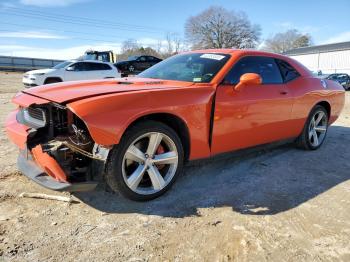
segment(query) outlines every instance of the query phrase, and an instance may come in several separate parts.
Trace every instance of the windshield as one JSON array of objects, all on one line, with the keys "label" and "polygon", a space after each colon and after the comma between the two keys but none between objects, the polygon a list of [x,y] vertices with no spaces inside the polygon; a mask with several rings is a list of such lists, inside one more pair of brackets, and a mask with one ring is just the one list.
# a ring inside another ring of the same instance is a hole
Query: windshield
[{"label": "windshield", "polygon": [[137,56],[129,56],[127,60],[130,61],[135,60],[139,57]]},{"label": "windshield", "polygon": [[53,67],[55,69],[60,69],[64,68],[73,62],[67,61],[65,62],[63,62],[58,64]]},{"label": "windshield", "polygon": [[157,64],[138,75],[140,77],[182,81],[204,83],[210,82],[228,60],[231,56],[227,54],[209,53],[191,53],[189,54],[182,54],[171,57]]}]

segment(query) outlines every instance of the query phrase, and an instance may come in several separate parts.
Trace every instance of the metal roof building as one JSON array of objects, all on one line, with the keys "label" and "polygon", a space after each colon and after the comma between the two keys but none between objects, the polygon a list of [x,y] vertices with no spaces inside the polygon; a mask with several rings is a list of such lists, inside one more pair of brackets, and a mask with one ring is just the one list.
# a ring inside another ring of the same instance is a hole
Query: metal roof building
[{"label": "metal roof building", "polygon": [[348,42],[336,43],[332,44],[313,46],[294,49],[285,52],[284,54],[289,56],[297,60],[314,72],[320,71],[324,74],[337,73],[346,73],[350,74],[350,41]]}]

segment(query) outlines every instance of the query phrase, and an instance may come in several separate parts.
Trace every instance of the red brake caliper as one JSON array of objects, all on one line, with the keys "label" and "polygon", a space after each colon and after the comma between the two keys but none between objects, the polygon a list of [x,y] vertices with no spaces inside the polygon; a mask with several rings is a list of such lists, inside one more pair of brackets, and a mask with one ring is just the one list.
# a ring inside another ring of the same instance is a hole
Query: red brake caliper
[{"label": "red brake caliper", "polygon": [[[156,151],[157,156],[158,154],[162,154],[165,153],[164,147],[161,145],[160,144]],[[163,164],[159,164],[161,165],[157,165],[158,169],[162,169],[165,165]]]}]

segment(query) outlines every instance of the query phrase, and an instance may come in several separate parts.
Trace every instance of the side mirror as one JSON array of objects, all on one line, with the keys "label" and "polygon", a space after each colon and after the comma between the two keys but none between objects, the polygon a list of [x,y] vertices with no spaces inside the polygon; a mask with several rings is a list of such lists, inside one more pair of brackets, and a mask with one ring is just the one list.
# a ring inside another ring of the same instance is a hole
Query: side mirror
[{"label": "side mirror", "polygon": [[240,82],[233,88],[237,91],[240,91],[244,86],[249,85],[261,85],[262,83],[262,79],[260,75],[255,73],[244,73],[240,78]]},{"label": "side mirror", "polygon": [[66,71],[74,71],[74,67],[72,66],[70,66],[66,68]]}]

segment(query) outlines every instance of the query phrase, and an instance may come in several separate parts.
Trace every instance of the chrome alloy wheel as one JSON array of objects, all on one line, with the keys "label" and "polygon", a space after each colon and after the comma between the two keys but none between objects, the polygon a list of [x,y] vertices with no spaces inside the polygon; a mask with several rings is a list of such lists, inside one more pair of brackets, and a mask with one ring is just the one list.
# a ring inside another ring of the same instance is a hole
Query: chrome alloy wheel
[{"label": "chrome alloy wheel", "polygon": [[144,134],[133,141],[124,154],[122,165],[122,172],[124,181],[129,188],[136,193],[145,195],[157,193],[167,186],[172,180],[176,172],[178,164],[178,152],[175,144],[173,140],[165,134],[157,132],[150,132]]},{"label": "chrome alloy wheel", "polygon": [[326,114],[322,111],[316,111],[311,120],[309,126],[309,131],[308,136],[310,144],[314,147],[318,146],[322,143],[325,138],[327,130],[328,124],[328,119]]}]

